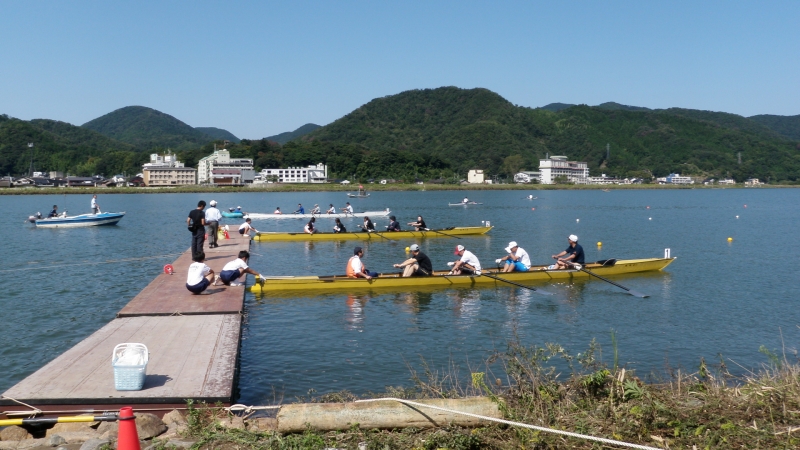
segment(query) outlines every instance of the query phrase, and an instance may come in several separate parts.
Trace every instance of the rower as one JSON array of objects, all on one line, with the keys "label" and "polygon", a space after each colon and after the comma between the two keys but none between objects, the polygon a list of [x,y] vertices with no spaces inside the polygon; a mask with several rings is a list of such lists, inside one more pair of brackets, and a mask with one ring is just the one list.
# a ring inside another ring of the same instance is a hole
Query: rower
[{"label": "rower", "polygon": [[329,204],[329,209],[327,210],[327,214],[336,214],[336,210],[334,206],[331,204]]},{"label": "rower", "polygon": [[387,227],[387,231],[392,232],[397,232],[401,231],[400,225],[395,216],[393,215],[391,216],[390,217],[390,223]]},{"label": "rower", "polygon": [[351,202],[347,202],[345,207],[344,207],[342,211],[344,214],[348,214],[352,215],[354,212],[353,213],[353,208],[350,203]]},{"label": "rower", "polygon": [[293,213],[295,214],[305,214],[304,208],[303,208],[302,204],[299,203],[298,205],[298,209]]},{"label": "rower", "polygon": [[334,233],[346,233],[347,231],[345,227],[339,218],[336,218],[334,228],[333,226]]},{"label": "rower", "polygon": [[520,247],[518,245],[515,241],[511,241],[505,250],[508,254],[508,255],[495,261],[498,265],[505,260],[505,264],[503,268],[503,272],[510,272],[515,271],[522,272],[526,272],[530,269],[531,265],[530,257],[526,251]]},{"label": "rower", "polygon": [[575,234],[568,236],[569,245],[567,249],[558,254],[552,255],[552,259],[556,259],[556,269],[564,269],[570,267],[570,263],[583,265],[585,262],[584,250],[578,243],[578,238]]},{"label": "rower", "polygon": [[462,203],[466,204],[470,201],[469,200],[466,196],[462,201]]},{"label": "rower", "polygon": [[417,276],[430,276],[433,272],[432,264],[428,256],[421,252],[418,244],[412,244],[409,248],[413,256],[400,264],[394,264],[393,267],[398,268],[404,268],[402,276],[404,277]]},{"label": "rower", "polygon": [[411,222],[407,225],[415,227],[416,232],[417,231],[423,231],[427,229],[426,223],[425,222],[422,216],[418,216],[416,222]]},{"label": "rower", "polygon": [[360,259],[363,255],[363,249],[357,245],[354,250],[354,256],[350,258],[347,265],[346,272],[348,278],[366,278],[368,281],[380,274],[368,271]]},{"label": "rower", "polygon": [[280,207],[276,207],[276,209],[273,214],[282,215],[282,213],[280,209]]},{"label": "rower", "polygon": [[305,233],[309,234],[313,234],[317,231],[314,225],[315,221],[315,217],[312,217],[309,222],[305,225],[304,230]]},{"label": "rower", "polygon": [[240,226],[238,230],[239,234],[244,235],[248,235],[248,237],[251,230],[257,232],[255,233],[259,233],[259,231],[255,229],[255,228],[251,226],[251,220],[250,218],[246,218],[244,223],[240,225]]},{"label": "rower", "polygon": [[227,263],[223,268],[219,275],[214,280],[213,285],[217,286],[220,281],[227,286],[241,286],[243,284],[235,281],[247,272],[262,279],[265,277],[247,266],[250,255],[248,251],[242,249],[238,254],[237,259]]},{"label": "rower", "polygon": [[361,227],[363,232],[374,232],[375,230],[373,222],[371,221],[369,217],[365,216],[364,219],[364,225]]},{"label": "rower", "polygon": [[469,275],[473,274],[480,275],[481,271],[480,263],[477,257],[471,252],[465,249],[464,245],[457,245],[454,254],[460,256],[460,259],[454,262],[449,262],[447,266],[453,266],[449,274],[458,275],[464,274]]},{"label": "rower", "polygon": [[315,204],[313,209],[311,210],[310,214],[320,214],[320,210],[321,211],[318,204]]}]

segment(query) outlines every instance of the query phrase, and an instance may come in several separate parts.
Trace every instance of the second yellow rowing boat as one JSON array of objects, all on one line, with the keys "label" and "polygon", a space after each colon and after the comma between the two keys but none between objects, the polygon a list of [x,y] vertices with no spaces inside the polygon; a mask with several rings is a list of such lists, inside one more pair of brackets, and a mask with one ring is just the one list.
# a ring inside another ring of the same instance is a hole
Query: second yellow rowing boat
[{"label": "second yellow rowing boat", "polygon": [[414,238],[447,237],[474,235],[481,235],[486,233],[494,227],[488,226],[481,226],[479,227],[454,227],[436,230],[419,231],[379,232],[366,232],[358,231],[341,233],[325,232],[320,232],[312,234],[301,232],[294,233],[280,232],[260,232],[254,236],[253,240],[258,241],[309,241],[332,240],[383,240],[388,239],[392,240]]}]

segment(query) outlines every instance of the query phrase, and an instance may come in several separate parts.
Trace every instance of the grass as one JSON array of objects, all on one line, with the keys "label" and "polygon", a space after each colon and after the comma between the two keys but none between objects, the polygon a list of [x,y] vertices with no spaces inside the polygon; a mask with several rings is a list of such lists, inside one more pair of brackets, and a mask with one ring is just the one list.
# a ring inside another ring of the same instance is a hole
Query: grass
[{"label": "grass", "polygon": [[[369,398],[386,396],[406,398],[451,398],[470,395],[485,395],[495,401],[507,420],[656,447],[676,449],[751,448],[787,449],[800,448],[800,366],[796,352],[780,355],[762,348],[769,361],[757,371],[738,377],[731,375],[723,361],[712,367],[701,359],[696,371],[689,373],[679,370],[647,383],[625,368],[606,365],[600,361],[601,348],[594,340],[585,351],[574,356],[557,344],[527,347],[511,341],[505,351],[491,357],[485,367],[502,366],[505,380],[495,377],[489,372],[470,372],[471,383],[465,383],[453,366],[439,372],[424,364],[419,372],[412,370],[413,388],[389,388],[385,394],[370,394]],[[201,409],[190,404],[190,433],[200,448],[295,449],[347,448],[388,449],[398,448],[429,449],[549,449],[562,448],[579,449],[612,448],[595,442],[516,427],[492,424],[474,429],[451,427],[432,429],[363,430],[356,428],[334,432],[318,432],[311,430],[296,434],[263,433],[225,429],[214,421],[226,414],[221,408]],[[315,398],[313,390],[303,402],[342,402],[354,400],[358,397],[348,392],[329,393]]]}]

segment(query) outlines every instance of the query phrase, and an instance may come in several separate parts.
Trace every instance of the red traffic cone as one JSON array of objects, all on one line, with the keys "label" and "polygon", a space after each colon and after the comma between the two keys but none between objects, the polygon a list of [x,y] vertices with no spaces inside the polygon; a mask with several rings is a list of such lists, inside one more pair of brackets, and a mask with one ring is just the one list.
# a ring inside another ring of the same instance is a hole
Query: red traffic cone
[{"label": "red traffic cone", "polygon": [[118,435],[117,450],[141,450],[132,407],[127,406],[120,409],[119,418],[119,426]]}]

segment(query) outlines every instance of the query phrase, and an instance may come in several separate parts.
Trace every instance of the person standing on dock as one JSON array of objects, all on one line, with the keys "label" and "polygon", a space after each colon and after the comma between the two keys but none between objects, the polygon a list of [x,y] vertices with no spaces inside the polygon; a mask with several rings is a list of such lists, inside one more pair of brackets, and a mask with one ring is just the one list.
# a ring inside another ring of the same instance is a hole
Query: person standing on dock
[{"label": "person standing on dock", "polygon": [[205,212],[205,222],[209,239],[209,248],[214,248],[219,247],[217,240],[218,236],[219,222],[222,218],[220,211],[216,207],[217,203],[214,199],[210,201],[210,207]]},{"label": "person standing on dock", "polygon": [[206,205],[206,201],[200,200],[198,203],[197,208],[191,211],[187,219],[187,225],[188,229],[192,234],[192,239],[191,248],[193,257],[203,252],[203,248],[205,237],[205,217],[204,210]]},{"label": "person standing on dock", "polygon": [[100,210],[99,206],[97,202],[97,196],[98,195],[94,194],[91,200],[91,204],[92,214],[99,214]]},{"label": "person standing on dock", "polygon": [[405,268],[401,277],[420,276],[430,276],[433,272],[432,264],[428,256],[421,252],[419,245],[413,244],[409,247],[412,257],[399,264],[394,264],[393,267],[398,268]]},{"label": "person standing on dock", "polygon": [[568,236],[569,247],[560,253],[552,256],[552,258],[556,260],[557,269],[564,269],[569,267],[573,264],[579,264],[583,265],[585,262],[585,257],[583,248],[578,243],[578,238],[575,234]]},{"label": "person standing on dock", "polygon": [[365,278],[368,280],[378,276],[378,273],[368,271],[360,259],[364,253],[361,247],[357,246],[354,250],[354,256],[351,257],[347,264],[346,273],[348,278]]},{"label": "person standing on dock", "polygon": [[204,263],[205,259],[205,254],[201,249],[199,253],[193,256],[193,262],[189,267],[187,277],[186,288],[194,294],[199,294],[206,290],[213,280],[215,275],[213,270]]},{"label": "person standing on dock", "polygon": [[238,258],[226,264],[218,276],[214,280],[213,284],[216,286],[220,282],[227,286],[240,286],[243,284],[236,281],[245,273],[249,273],[262,279],[265,277],[247,266],[248,264],[250,255],[248,251],[243,250],[238,253]]},{"label": "person standing on dock", "polygon": [[509,243],[507,248],[505,249],[508,255],[495,261],[498,265],[505,261],[505,264],[503,268],[503,272],[510,272],[515,271],[522,272],[526,272],[530,269],[531,265],[530,257],[526,251],[520,247],[518,245],[515,241]]}]

